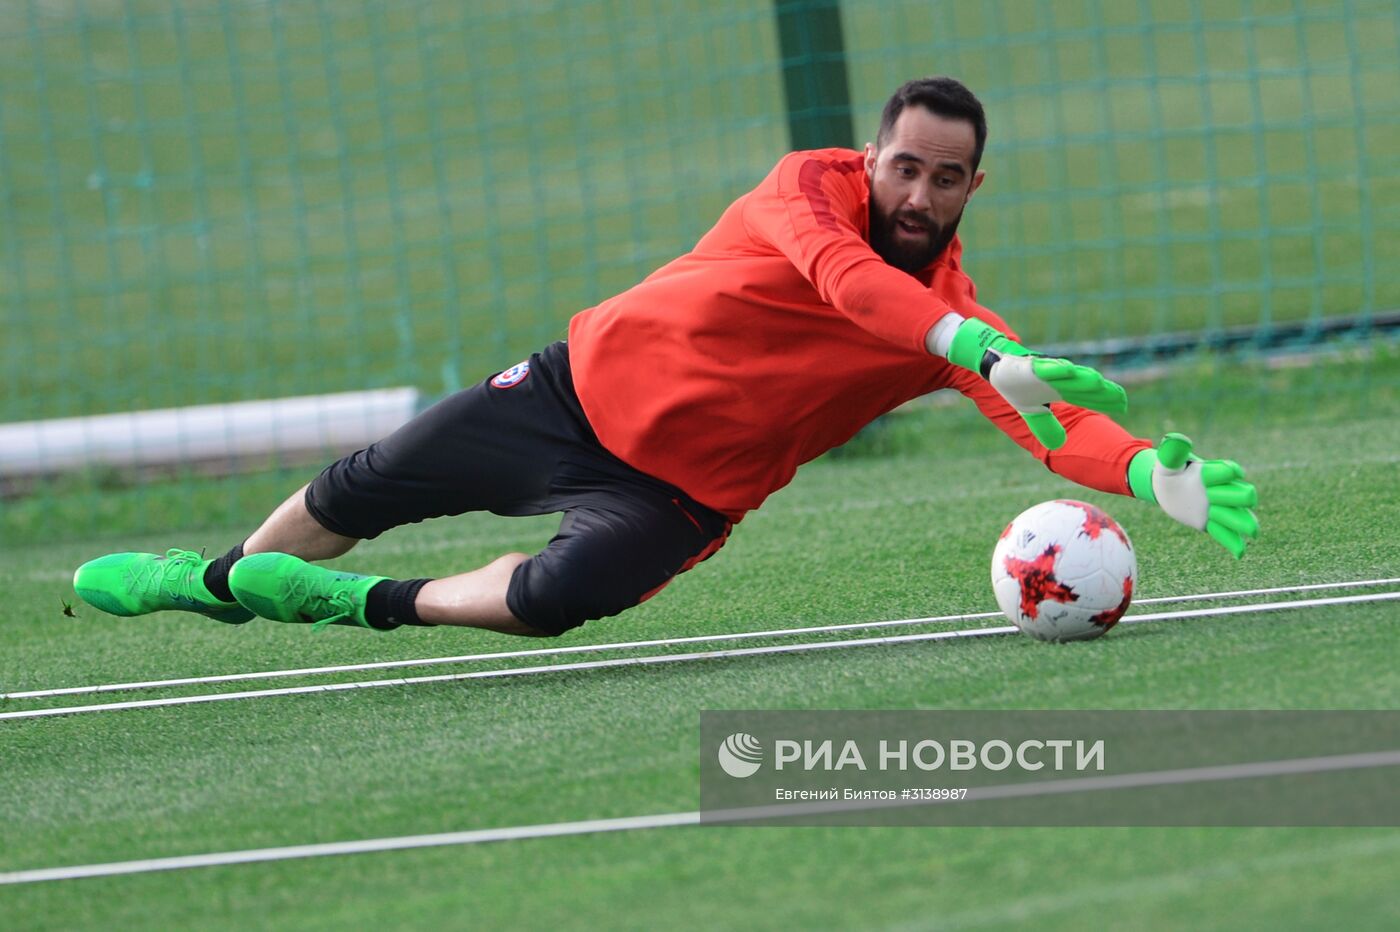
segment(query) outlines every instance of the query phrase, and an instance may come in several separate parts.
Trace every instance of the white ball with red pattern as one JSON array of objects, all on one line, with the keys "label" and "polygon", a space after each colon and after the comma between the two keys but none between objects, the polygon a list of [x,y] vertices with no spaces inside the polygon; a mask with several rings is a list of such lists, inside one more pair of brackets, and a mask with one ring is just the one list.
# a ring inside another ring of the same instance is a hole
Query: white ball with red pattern
[{"label": "white ball with red pattern", "polygon": [[1119,525],[1102,510],[1091,504],[1070,500],[1057,500],[1040,503],[1017,516],[1004,530],[994,550],[991,569],[993,588],[999,607],[1020,630],[1035,638],[1048,641],[1084,640],[1101,636],[1120,619],[1130,604],[1137,579],[1137,563],[1131,541]]}]

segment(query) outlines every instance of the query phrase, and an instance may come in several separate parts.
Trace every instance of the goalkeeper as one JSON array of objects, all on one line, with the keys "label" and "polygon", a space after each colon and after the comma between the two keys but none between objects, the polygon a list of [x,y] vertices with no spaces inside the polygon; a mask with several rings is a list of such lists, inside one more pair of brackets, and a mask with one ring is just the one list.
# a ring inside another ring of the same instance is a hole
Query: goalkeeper
[{"label": "goalkeeper", "polygon": [[[1158,451],[1105,416],[1126,410],[1124,391],[1092,369],[1031,354],[996,315],[978,304],[956,231],[964,209],[982,183],[986,121],[978,98],[955,79],[935,78],[906,83],[886,104],[876,141],[862,152],[834,149],[791,153],[754,190],[737,200],[693,249],[625,292],[573,317],[567,339],[428,409],[388,437],[333,464],[287,500],[243,543],[211,561],[189,551],[107,554],[78,568],[74,588],[90,604],[119,616],[182,608],[234,624],[259,616],[280,621],[390,629],[405,625],[462,625],[524,635],[555,635],[638,604],[720,548],[736,522],[792,479],[798,466],[847,441],[869,421],[919,395],[950,387],[969,397],[990,420],[1054,472],[1083,486],[1153,501],[1179,521],[1206,532],[1238,558],[1257,531],[1254,490],[1233,462],[1192,459],[1186,438],[1171,434]],[[482,568],[440,579],[391,579],[333,571],[314,566],[396,526],[474,510],[513,516],[563,512],[560,530],[539,554],[507,553]]]}]

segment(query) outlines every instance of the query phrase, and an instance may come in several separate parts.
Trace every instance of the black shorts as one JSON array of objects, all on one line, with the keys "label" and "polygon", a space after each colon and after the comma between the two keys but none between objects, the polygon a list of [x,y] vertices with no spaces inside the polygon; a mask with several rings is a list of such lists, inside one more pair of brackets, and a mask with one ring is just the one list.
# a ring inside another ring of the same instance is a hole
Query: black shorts
[{"label": "black shorts", "polygon": [[562,526],[544,549],[514,570],[507,594],[507,606],[520,620],[543,633],[558,634],[592,619],[614,615],[649,598],[676,576],[720,549],[732,526],[728,520],[676,488],[630,467],[601,446],[585,417],[573,387],[566,343],[558,342],[523,363],[437,403],[382,440],[327,467],[309,486],[305,501],[312,516],[329,531],[348,537],[368,540],[395,526],[477,510],[512,516],[564,512]]}]

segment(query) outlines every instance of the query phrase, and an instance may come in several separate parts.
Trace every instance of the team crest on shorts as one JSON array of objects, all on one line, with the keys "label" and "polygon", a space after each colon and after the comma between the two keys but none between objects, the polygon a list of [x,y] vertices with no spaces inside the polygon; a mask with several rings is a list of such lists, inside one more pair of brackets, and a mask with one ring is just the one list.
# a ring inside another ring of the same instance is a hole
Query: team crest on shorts
[{"label": "team crest on shorts", "polygon": [[520,383],[529,375],[530,369],[529,360],[519,363],[501,372],[491,379],[490,384],[494,387],[503,389],[510,388]]}]

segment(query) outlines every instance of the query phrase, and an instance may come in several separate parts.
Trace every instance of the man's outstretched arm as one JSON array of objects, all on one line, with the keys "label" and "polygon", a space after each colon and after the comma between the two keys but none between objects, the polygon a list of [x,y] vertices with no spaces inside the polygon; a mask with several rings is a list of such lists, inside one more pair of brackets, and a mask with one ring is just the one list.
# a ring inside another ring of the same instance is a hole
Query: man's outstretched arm
[{"label": "man's outstretched arm", "polygon": [[1068,438],[1065,429],[1050,408],[1050,403],[1063,402],[1103,413],[1117,414],[1126,413],[1127,403],[1125,390],[1090,367],[1075,364],[1068,360],[1037,355],[986,322],[951,312],[931,328],[926,338],[926,347],[931,354],[945,357],[953,364],[978,374],[1017,412],[1036,439],[1049,450],[1060,449]]},{"label": "man's outstretched arm", "polygon": [[1054,473],[1088,488],[1133,497],[1155,503],[1173,519],[1206,533],[1238,559],[1259,533],[1259,523],[1251,509],[1258,503],[1257,491],[1238,464],[1229,460],[1204,460],[1191,456],[1191,442],[1179,434],[1168,434],[1156,449],[1146,440],[1136,438],[1107,416],[1075,406],[1056,404],[1051,409],[1067,430],[1065,445],[1053,450],[1040,443],[1023,419],[989,383],[960,372],[951,384],[976,403],[983,414],[1008,436],[1043,462]]},{"label": "man's outstretched arm", "polygon": [[884,262],[868,244],[859,226],[867,208],[860,193],[865,183],[859,162],[834,151],[793,153],[781,160],[768,178],[742,201],[741,211],[746,230],[755,241],[781,252],[816,289],[821,298],[865,330],[896,344],[918,346],[984,377],[1018,411],[1037,438],[1049,449],[1059,448],[1066,433],[1046,405],[1062,401],[1109,413],[1121,413],[1127,408],[1124,390],[1089,368],[1033,355],[1010,335],[981,320],[966,318],[913,276]]},{"label": "man's outstretched arm", "polygon": [[1193,457],[1191,440],[1178,433],[1168,433],[1156,449],[1144,449],[1134,456],[1128,467],[1129,486],[1134,497],[1154,502],[1173,519],[1208,534],[1237,559],[1242,557],[1249,542],[1257,538],[1260,528],[1252,509],[1258,502],[1256,487],[1246,480],[1243,468],[1232,460],[1205,460]]}]

